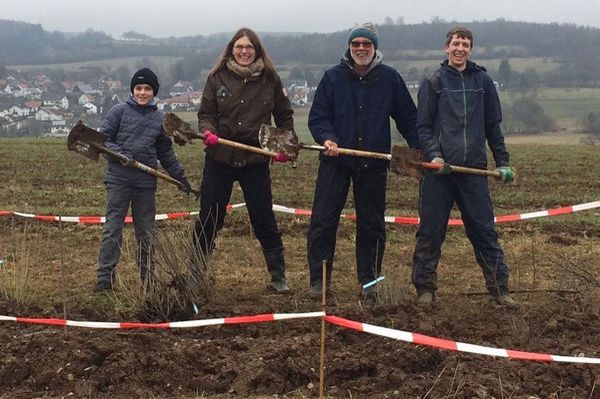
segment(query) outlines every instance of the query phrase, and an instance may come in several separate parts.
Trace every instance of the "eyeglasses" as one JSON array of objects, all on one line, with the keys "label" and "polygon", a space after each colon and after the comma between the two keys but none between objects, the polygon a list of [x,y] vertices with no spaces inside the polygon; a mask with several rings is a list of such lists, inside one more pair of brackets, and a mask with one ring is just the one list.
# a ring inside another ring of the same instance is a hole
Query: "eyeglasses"
[{"label": "eyeglasses", "polygon": [[240,52],[243,50],[251,51],[255,50],[254,46],[252,44],[248,44],[246,45],[234,45],[233,48],[235,50],[239,52]]},{"label": "eyeglasses", "polygon": [[360,41],[351,41],[350,44],[352,48],[358,48],[362,45],[365,49],[370,49],[373,45],[373,43],[372,42]]}]

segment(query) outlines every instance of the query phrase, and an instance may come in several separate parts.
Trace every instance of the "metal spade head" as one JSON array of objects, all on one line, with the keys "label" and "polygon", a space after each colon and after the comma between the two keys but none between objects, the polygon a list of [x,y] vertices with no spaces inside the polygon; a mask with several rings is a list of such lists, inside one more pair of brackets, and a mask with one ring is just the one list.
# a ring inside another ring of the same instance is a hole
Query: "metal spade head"
[{"label": "metal spade head", "polygon": [[106,137],[100,133],[88,127],[80,120],[79,120],[75,126],[71,129],[67,139],[67,146],[70,151],[76,152],[96,161],[99,159],[100,152],[97,147],[103,147],[106,140]]},{"label": "metal spade head", "polygon": [[198,133],[194,131],[189,123],[183,120],[175,114],[171,112],[167,112],[164,116],[163,123],[163,127],[168,136],[171,136],[176,143],[182,146],[190,142],[194,138],[199,138]]},{"label": "metal spade head", "polygon": [[394,145],[391,153],[392,157],[390,167],[393,172],[397,174],[411,176],[409,177],[420,178],[421,174],[421,168],[418,167],[419,163],[422,162],[422,154],[420,150]]},{"label": "metal spade head", "polygon": [[269,126],[270,125],[263,124],[259,130],[259,135],[258,135],[260,146],[264,149],[274,152],[285,154],[289,159],[293,161],[297,159],[299,151],[302,145],[299,142],[298,138],[295,133],[291,130]]}]

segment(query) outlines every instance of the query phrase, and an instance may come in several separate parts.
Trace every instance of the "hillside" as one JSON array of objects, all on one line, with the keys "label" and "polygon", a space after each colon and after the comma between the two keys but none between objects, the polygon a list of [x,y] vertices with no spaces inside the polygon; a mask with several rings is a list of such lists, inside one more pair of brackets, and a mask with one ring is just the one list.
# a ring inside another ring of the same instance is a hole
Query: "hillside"
[{"label": "hillside", "polygon": [[[127,56],[187,56],[191,54],[214,54],[219,52],[230,37],[229,33],[185,37],[155,38],[145,37],[135,40],[118,40],[102,32],[91,30],[75,35],[45,31],[41,25],[5,20],[0,20],[0,58],[4,65],[23,64],[39,64],[77,62]],[[469,22],[459,23],[470,27],[476,34],[475,45],[478,49],[478,58],[555,57],[571,62],[588,60],[600,51],[600,29],[566,24],[549,24],[514,22],[499,19],[491,22]],[[291,34],[267,32],[262,35],[269,51],[278,64],[293,63],[319,64],[330,63],[338,58],[345,45],[347,30],[331,33],[319,33]],[[437,22],[408,25],[378,25],[382,52],[386,53],[388,59],[420,60],[432,58],[432,52],[427,50],[438,50],[443,46],[444,33],[459,22]],[[135,36],[134,32],[127,32],[127,37]]]}]

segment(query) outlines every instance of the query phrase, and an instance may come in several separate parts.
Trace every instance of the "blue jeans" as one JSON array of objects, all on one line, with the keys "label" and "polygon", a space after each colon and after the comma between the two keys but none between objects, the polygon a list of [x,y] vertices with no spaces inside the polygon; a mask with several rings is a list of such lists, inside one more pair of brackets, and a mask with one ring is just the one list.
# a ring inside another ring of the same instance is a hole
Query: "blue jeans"
[{"label": "blue jeans", "polygon": [[481,268],[488,291],[493,295],[500,295],[508,293],[508,279],[509,273],[504,254],[499,244],[494,222],[494,217],[487,177],[464,174],[436,175],[426,170],[420,184],[419,212],[420,222],[417,234],[413,262],[412,281],[418,293],[437,290],[437,268],[441,255],[441,247],[445,239],[450,212],[455,202],[460,212],[467,236],[472,245],[476,259]]},{"label": "blue jeans", "polygon": [[346,202],[351,181],[353,188],[354,202],[357,216],[356,227],[356,255],[357,277],[360,285],[379,277],[385,248],[386,236],[384,216],[385,210],[385,194],[387,182],[387,169],[379,167],[350,167],[336,162],[320,161],[315,190],[311,219],[307,237],[307,253],[310,275],[310,286],[322,284],[322,262],[327,261],[327,282],[330,282],[335,250],[337,230],[341,213]]},{"label": "blue jeans", "polygon": [[153,270],[153,259],[152,242],[155,224],[155,189],[140,189],[109,184],[107,188],[106,220],[104,227],[98,261],[97,281],[111,281],[114,275],[115,268],[120,258],[122,243],[122,234],[125,220],[130,204],[131,208],[137,246],[137,254],[136,259],[142,281],[146,276],[148,272]]}]

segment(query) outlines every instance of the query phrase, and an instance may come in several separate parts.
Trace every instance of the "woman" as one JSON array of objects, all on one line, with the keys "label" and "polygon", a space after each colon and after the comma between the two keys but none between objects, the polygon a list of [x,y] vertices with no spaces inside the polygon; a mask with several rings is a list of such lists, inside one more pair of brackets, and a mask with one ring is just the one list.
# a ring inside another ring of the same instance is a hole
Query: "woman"
[{"label": "woman", "polygon": [[[198,115],[199,131],[205,134],[206,154],[201,188],[199,217],[195,226],[195,243],[200,251],[202,260],[213,251],[216,234],[223,226],[226,206],[229,202],[234,181],[238,181],[243,192],[252,226],[262,248],[271,278],[270,289],[281,293],[289,291],[285,276],[284,248],[272,208],[272,197],[269,164],[270,158],[231,147],[217,145],[220,137],[259,147],[258,132],[262,123],[271,124],[272,116],[277,127],[293,130],[293,112],[284,88],[273,64],[256,33],[247,28],[242,28],[235,33],[207,78]],[[286,162],[285,156],[279,156],[274,160]]]}]

